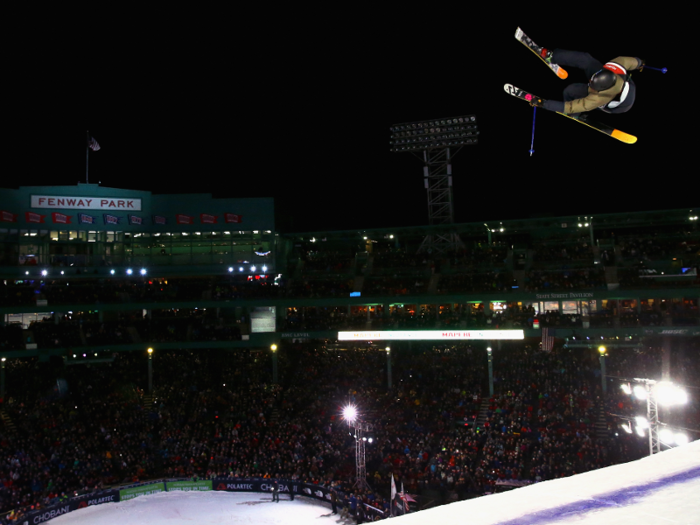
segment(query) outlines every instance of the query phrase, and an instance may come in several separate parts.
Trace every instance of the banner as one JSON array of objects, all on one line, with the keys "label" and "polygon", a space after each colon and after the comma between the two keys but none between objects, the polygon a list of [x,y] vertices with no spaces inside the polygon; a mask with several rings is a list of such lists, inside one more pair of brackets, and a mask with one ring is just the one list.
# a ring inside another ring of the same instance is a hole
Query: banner
[{"label": "banner", "polygon": [[25,218],[26,222],[31,223],[44,223],[44,218],[45,220],[46,215],[42,215],[32,212],[25,212]]},{"label": "banner", "polygon": [[200,219],[201,223],[206,224],[217,224],[217,217],[213,215],[207,214],[202,213],[201,215],[200,213]]},{"label": "banner", "polygon": [[133,215],[128,215],[128,221],[130,225],[143,225],[143,220],[141,217]]},{"label": "banner", "polygon": [[166,225],[167,223],[167,218],[163,216],[152,215],[152,219],[154,224],[162,225]]},{"label": "banner", "polygon": [[17,222],[17,215],[7,211],[3,210],[1,211],[0,212],[0,221],[5,222]]},{"label": "banner", "polygon": [[452,331],[448,330],[434,331],[423,330],[405,331],[397,330],[395,331],[369,331],[347,332],[338,332],[338,341],[347,341],[404,340],[419,340],[423,341],[440,340],[520,340],[524,339],[524,330],[484,330]]},{"label": "banner", "polygon": [[141,486],[124,489],[119,491],[120,501],[125,501],[137,497],[145,495],[149,495],[159,493],[165,491],[165,483],[161,482],[162,483],[157,483]]},{"label": "banner", "polygon": [[71,224],[71,216],[68,216],[60,213],[54,212],[51,213],[52,217],[53,223],[66,224]]},{"label": "banner", "polygon": [[193,217],[182,214],[176,214],[176,223],[179,224],[194,224],[194,219]]},{"label": "banner", "polygon": [[170,481],[166,482],[166,491],[211,491],[213,484],[211,480],[205,480],[201,481]]},{"label": "banner", "polygon": [[78,215],[78,220],[80,224],[97,224],[97,217],[86,214],[81,213],[79,214]]},{"label": "banner", "polygon": [[228,223],[241,223],[242,221],[242,216],[237,214],[228,213],[224,213],[225,222]]},{"label": "banner", "polygon": [[119,225],[121,220],[121,217],[110,215],[112,214],[103,214],[104,224],[109,225]]}]

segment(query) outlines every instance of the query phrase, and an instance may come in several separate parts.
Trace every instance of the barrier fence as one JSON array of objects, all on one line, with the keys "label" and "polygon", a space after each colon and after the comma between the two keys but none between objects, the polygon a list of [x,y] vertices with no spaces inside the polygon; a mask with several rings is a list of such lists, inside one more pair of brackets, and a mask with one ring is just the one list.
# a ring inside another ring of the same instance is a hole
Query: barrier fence
[{"label": "barrier fence", "polygon": [[[115,488],[69,498],[62,502],[10,518],[10,513],[0,519],[1,525],[36,525],[47,522],[54,518],[82,508],[107,503],[125,501],[141,496],[170,491],[212,491],[270,493],[275,480],[255,478],[215,478],[208,480],[189,480],[177,479],[152,481]],[[304,483],[298,481],[278,479],[280,494],[308,497],[319,501],[330,502],[331,498],[330,489],[324,486]],[[367,504],[366,515],[373,520],[376,516],[384,517],[383,511]],[[343,493],[338,490],[339,506],[342,506]]]}]

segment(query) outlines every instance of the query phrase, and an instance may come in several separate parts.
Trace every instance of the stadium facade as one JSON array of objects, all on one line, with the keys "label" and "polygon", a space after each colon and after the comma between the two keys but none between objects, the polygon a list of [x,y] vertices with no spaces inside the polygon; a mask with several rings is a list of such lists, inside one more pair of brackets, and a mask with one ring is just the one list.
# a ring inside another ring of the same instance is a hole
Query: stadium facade
[{"label": "stadium facade", "polygon": [[[541,337],[543,326],[530,318],[548,312],[570,320],[548,333],[552,336],[590,341],[605,339],[636,341],[649,336],[687,337],[700,335],[698,260],[700,241],[696,209],[496,221],[431,227],[289,234],[276,231],[273,199],[219,199],[207,194],[157,195],[144,191],[108,188],[93,184],[5,189],[0,194],[0,270],[5,286],[0,322],[22,331],[22,345],[6,345],[1,352],[6,358],[72,354],[76,346],[44,349],[32,332],[32,324],[51,318],[57,325],[67,312],[87,311],[102,323],[135,312],[149,318],[154,312],[171,309],[210,309],[222,325],[234,325],[241,336],[229,341],[181,341],[165,344],[172,348],[263,347],[289,340],[321,340],[337,346],[339,330],[447,329],[495,329],[491,316],[518,308],[526,324],[510,318],[499,328],[522,327],[526,337]],[[416,253],[427,234],[457,233],[465,249],[459,253]],[[91,346],[80,334],[80,350],[144,350],[151,342],[135,334],[126,343]],[[89,291],[116,286],[125,288],[108,299],[90,299]],[[196,290],[190,294],[162,292],[172,284]],[[78,291],[68,295],[59,289],[69,286]]]}]

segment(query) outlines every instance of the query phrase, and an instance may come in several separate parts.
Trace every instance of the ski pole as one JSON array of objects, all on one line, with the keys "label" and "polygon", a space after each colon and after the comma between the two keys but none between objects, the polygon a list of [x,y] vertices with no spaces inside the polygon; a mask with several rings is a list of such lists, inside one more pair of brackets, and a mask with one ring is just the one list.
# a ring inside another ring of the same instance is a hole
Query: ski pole
[{"label": "ski pole", "polygon": [[661,68],[663,69],[656,68],[649,66],[644,65],[642,69],[646,68],[658,71],[660,71],[664,74],[668,72],[667,68]]},{"label": "ski pole", "polygon": [[535,124],[536,112],[537,106],[533,106],[534,111],[533,112],[533,123],[532,132],[531,149],[529,150],[530,154],[531,157],[534,152],[534,146],[535,128]]}]

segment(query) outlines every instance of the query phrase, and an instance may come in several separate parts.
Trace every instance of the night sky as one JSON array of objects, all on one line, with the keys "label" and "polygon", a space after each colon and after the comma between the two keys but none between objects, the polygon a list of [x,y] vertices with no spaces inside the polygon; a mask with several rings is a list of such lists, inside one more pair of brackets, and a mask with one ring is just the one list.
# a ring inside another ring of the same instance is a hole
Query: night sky
[{"label": "night sky", "polygon": [[[693,67],[689,34],[683,29],[688,13],[655,11],[643,22],[601,23],[609,15],[578,14],[597,19],[584,23],[571,14],[572,23],[545,23],[541,17],[509,15],[506,4],[480,9],[474,7],[391,16],[319,13],[316,22],[297,13],[278,13],[275,18],[207,16],[207,23],[179,12],[177,22],[129,19],[125,26],[109,26],[110,14],[93,20],[79,35],[56,29],[40,43],[10,53],[12,103],[9,107],[16,131],[5,143],[6,172],[0,187],[85,183],[85,131],[89,129],[103,149],[90,155],[90,181],[111,187],[150,190],[155,193],[210,193],[223,197],[275,197],[277,230],[281,232],[411,226],[428,224],[421,161],[410,154],[389,153],[390,124],[471,114],[478,116],[481,143],[461,149],[453,164],[456,222],[692,207],[700,204],[694,155],[695,137],[683,99],[690,75],[682,69]],[[636,145],[626,145],[558,115],[538,109],[534,156],[529,157],[533,110],[529,105],[503,92],[507,82],[546,98],[562,100],[562,89],[572,81],[588,82],[581,71],[569,70],[569,79],[563,82],[513,37],[518,25],[539,45],[586,51],[604,62],[621,55],[642,57],[651,66],[670,69],[668,74],[647,70],[633,74],[638,96],[633,110],[621,116],[595,112],[594,117],[640,138]],[[528,7],[527,13],[557,6]]]}]

